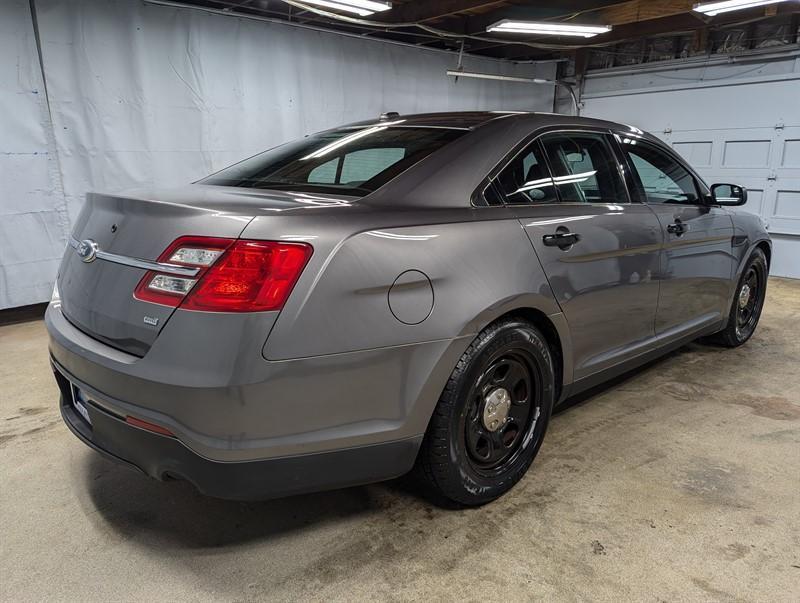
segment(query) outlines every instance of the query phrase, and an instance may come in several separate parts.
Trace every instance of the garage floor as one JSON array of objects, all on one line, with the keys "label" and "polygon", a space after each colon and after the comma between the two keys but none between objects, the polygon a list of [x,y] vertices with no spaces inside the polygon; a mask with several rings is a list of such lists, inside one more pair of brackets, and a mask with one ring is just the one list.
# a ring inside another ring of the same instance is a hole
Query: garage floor
[{"label": "garage floor", "polygon": [[184,483],[157,483],[106,461],[79,442],[63,426],[57,412],[55,386],[49,371],[43,322],[37,321],[0,326],[0,544],[0,600],[111,600],[282,599],[530,599],[745,600],[798,601],[800,591],[800,281],[772,279],[761,327],[749,345],[734,351],[693,344],[556,415],[536,464],[519,486],[501,500],[478,510],[446,511],[431,506],[403,481],[248,505],[203,498]]}]

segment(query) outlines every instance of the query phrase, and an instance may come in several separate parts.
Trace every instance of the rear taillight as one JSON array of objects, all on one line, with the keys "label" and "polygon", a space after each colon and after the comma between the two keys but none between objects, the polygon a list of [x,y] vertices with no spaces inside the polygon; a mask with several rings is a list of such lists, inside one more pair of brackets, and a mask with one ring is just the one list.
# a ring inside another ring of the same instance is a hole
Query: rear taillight
[{"label": "rear taillight", "polygon": [[304,243],[290,243],[263,241],[238,240],[205,273],[182,304],[182,308],[195,310],[240,312],[245,311],[264,311],[281,309],[312,252],[311,246]]},{"label": "rear taillight", "polygon": [[148,272],[137,286],[134,295],[139,300],[192,310],[230,312],[247,312],[280,310],[314,250],[309,244],[301,243],[227,239],[204,237],[182,237],[173,242],[157,261],[198,268],[198,273],[192,277],[179,276],[153,271]]}]

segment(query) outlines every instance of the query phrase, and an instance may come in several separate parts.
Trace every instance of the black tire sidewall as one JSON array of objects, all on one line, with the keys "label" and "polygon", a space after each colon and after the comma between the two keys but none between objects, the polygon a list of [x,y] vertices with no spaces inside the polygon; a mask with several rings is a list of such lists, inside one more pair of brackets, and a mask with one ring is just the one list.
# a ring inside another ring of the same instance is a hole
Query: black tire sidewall
[{"label": "black tire sidewall", "polygon": [[[478,504],[495,499],[515,485],[528,469],[542,444],[554,402],[554,375],[552,358],[545,339],[534,326],[522,321],[513,321],[505,324],[472,350],[466,369],[456,377],[457,381],[454,391],[455,400],[448,417],[448,468],[450,473],[448,482],[458,484],[463,491],[462,503]],[[487,367],[489,360],[504,348],[509,349],[521,349],[529,355],[538,373],[534,378],[541,379],[540,404],[540,414],[535,424],[533,436],[509,467],[501,475],[489,476],[476,471],[469,459],[464,443],[462,416],[465,412],[469,392]]]},{"label": "black tire sidewall", "polygon": [[[748,341],[754,333],[759,323],[765,301],[768,276],[769,271],[765,255],[760,249],[756,249],[751,255],[746,263],[738,282],[729,319],[729,328],[733,337],[737,344],[742,344]],[[737,327],[738,315],[739,294],[741,290],[748,272],[753,267],[757,267],[759,274],[759,285],[757,305],[755,309],[755,321],[752,328],[741,338]]]}]

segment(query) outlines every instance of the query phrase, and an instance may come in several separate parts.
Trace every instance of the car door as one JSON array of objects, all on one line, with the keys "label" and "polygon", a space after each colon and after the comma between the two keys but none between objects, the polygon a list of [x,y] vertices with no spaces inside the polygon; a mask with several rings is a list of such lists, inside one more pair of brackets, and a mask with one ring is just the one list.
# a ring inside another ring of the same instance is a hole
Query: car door
[{"label": "car door", "polygon": [[547,132],[523,150],[498,174],[493,183],[495,190],[512,209],[524,228],[548,278],[550,286],[569,324],[575,380],[582,379],[636,355],[654,335],[653,327],[658,297],[657,276],[662,235],[658,219],[645,205],[630,202],[618,162],[609,145],[609,134],[601,131]]},{"label": "car door", "polygon": [[640,199],[656,213],[664,234],[664,244],[661,261],[662,280],[655,329],[657,335],[688,332],[719,322],[727,313],[736,261],[733,252],[733,222],[727,210],[709,204],[708,191],[675,154],[641,138],[619,136],[618,141],[628,160],[635,189]]}]

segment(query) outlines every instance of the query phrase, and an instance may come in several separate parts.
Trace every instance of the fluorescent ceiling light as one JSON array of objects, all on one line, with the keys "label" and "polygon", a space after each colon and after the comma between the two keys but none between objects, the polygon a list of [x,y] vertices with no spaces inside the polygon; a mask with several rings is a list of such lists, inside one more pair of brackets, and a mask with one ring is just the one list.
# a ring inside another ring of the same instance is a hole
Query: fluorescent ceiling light
[{"label": "fluorescent ceiling light", "polygon": [[574,36],[589,38],[604,33],[611,31],[611,26],[605,25],[578,25],[554,22],[537,22],[506,20],[502,20],[488,27],[486,31],[491,32],[520,33],[543,35]]},{"label": "fluorescent ceiling light", "polygon": [[751,8],[771,4],[787,1],[788,0],[725,0],[716,2],[707,2],[694,5],[693,10],[699,12],[712,16],[722,13]]},{"label": "fluorescent ceiling light", "polygon": [[391,3],[374,0],[302,0],[307,4],[317,5],[330,8],[355,13],[361,16],[366,16],[374,13],[391,9]]}]

